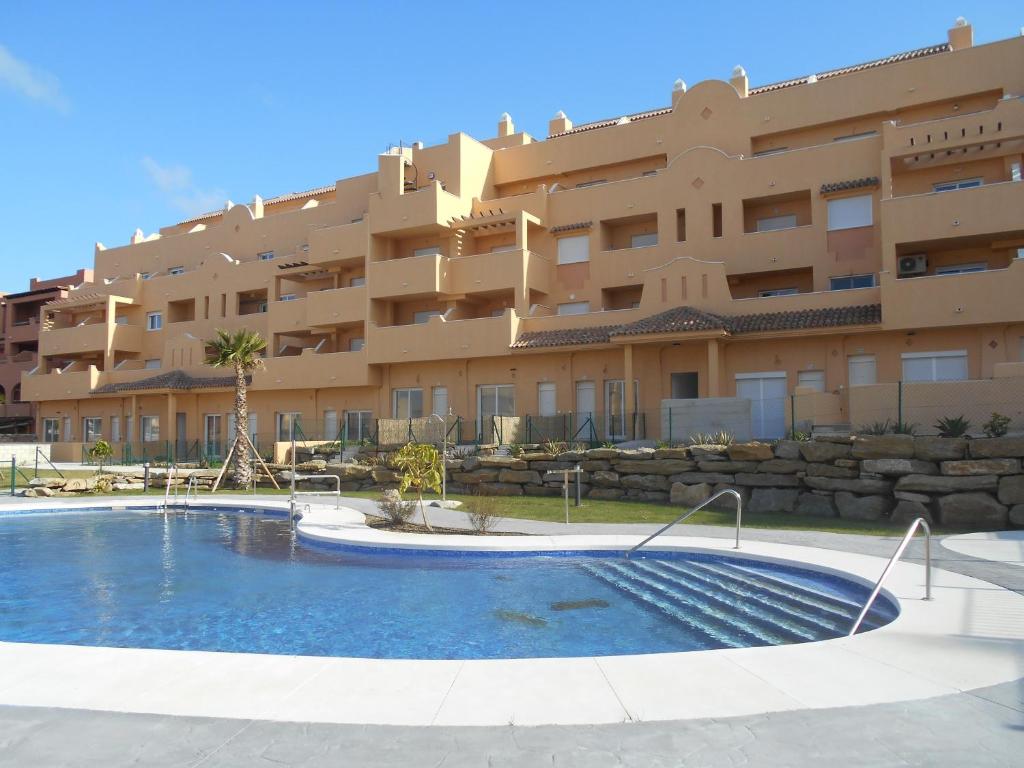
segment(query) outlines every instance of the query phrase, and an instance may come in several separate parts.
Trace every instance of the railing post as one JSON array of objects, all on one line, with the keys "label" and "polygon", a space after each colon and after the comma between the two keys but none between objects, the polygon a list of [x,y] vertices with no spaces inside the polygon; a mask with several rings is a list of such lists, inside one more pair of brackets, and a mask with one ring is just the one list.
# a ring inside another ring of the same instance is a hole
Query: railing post
[{"label": "railing post", "polygon": [[16,494],[16,457],[12,453],[11,460],[11,476],[10,485],[11,495],[13,498]]},{"label": "railing post", "polygon": [[795,437],[796,433],[796,397],[795,393],[790,395],[791,401],[791,425],[790,438]]},{"label": "railing post", "polygon": [[903,428],[903,382],[901,378],[898,382],[897,422],[898,428],[902,430]]},{"label": "railing post", "polygon": [[668,434],[663,438],[665,442],[671,444],[673,441],[673,430],[672,413],[672,409],[670,406],[668,409]]}]

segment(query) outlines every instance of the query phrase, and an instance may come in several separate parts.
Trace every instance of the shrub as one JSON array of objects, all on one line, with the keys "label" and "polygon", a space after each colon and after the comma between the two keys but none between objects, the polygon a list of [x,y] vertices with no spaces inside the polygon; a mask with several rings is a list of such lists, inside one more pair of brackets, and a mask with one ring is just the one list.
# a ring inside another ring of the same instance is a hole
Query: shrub
[{"label": "shrub", "polygon": [[113,454],[113,450],[110,444],[106,441],[101,439],[96,442],[88,451],[90,459],[97,462],[99,467],[99,471],[102,472],[103,466],[105,461],[110,459]]},{"label": "shrub", "polygon": [[705,433],[699,432],[695,433],[690,436],[690,443],[693,445],[731,445],[734,441],[734,436],[727,431],[722,430],[712,433]]},{"label": "shrub", "polygon": [[918,425],[915,423],[901,422],[897,421],[892,423],[892,430],[894,434],[916,435]]},{"label": "shrub", "polygon": [[523,446],[517,443],[514,443],[509,446],[509,453],[513,458],[517,458],[523,455],[524,451]]},{"label": "shrub", "polygon": [[400,493],[396,490],[390,489],[384,491],[383,495],[376,501],[377,506],[383,517],[391,523],[395,525],[406,524],[413,514],[414,508],[412,504],[403,500]]},{"label": "shrub", "polygon": [[858,434],[865,435],[883,435],[888,434],[891,430],[891,423],[889,419],[884,420],[886,421],[877,421],[869,424],[863,425],[857,430]]},{"label": "shrub", "polygon": [[493,530],[499,519],[497,502],[495,497],[479,494],[470,501],[467,511],[470,523],[475,531],[479,534],[486,534]]},{"label": "shrub", "polygon": [[985,435],[989,437],[1000,437],[1006,435],[1009,429],[1011,418],[1000,414],[996,412],[993,412],[989,421],[985,422],[982,426]]},{"label": "shrub", "polygon": [[567,444],[563,442],[553,440],[549,440],[542,443],[542,448],[545,453],[556,455],[566,452],[568,448]]},{"label": "shrub", "polygon": [[394,461],[395,467],[403,472],[399,489],[401,493],[411,489],[416,492],[419,506],[424,523],[428,530],[433,530],[427,518],[423,503],[423,493],[427,491],[440,492],[444,470],[440,453],[433,445],[410,442],[403,446],[396,455]]},{"label": "shrub", "polygon": [[788,439],[796,441],[803,442],[810,441],[811,437],[810,433],[804,431],[798,430],[794,430],[789,433]]},{"label": "shrub", "polygon": [[940,418],[933,427],[937,430],[940,437],[948,437],[952,438],[961,437],[965,435],[970,427],[970,422],[962,415],[955,417],[950,417]]}]

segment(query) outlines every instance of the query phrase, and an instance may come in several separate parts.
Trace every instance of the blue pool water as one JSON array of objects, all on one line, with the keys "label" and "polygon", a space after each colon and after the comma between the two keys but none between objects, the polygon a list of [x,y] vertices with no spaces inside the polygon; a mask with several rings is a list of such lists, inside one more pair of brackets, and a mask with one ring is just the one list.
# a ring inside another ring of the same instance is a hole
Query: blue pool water
[{"label": "blue pool water", "polygon": [[[844,635],[869,590],[851,582],[808,570],[711,555],[646,556],[627,561],[619,555],[448,556],[351,552],[303,543],[283,519],[215,512],[164,515],[157,512],[64,513],[0,518],[0,640],[41,643],[381,658],[465,659],[615,655],[805,642]],[[896,616],[896,606],[881,600],[867,627],[882,625]]]}]

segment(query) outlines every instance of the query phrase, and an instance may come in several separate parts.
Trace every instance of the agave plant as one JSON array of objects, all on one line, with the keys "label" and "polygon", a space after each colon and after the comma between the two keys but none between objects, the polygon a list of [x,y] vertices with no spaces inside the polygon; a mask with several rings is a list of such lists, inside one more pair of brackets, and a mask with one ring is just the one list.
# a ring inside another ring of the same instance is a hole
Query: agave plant
[{"label": "agave plant", "polygon": [[970,427],[970,422],[962,415],[955,417],[948,417],[940,418],[933,427],[937,430],[940,437],[947,437],[954,438],[964,436],[968,431]]}]

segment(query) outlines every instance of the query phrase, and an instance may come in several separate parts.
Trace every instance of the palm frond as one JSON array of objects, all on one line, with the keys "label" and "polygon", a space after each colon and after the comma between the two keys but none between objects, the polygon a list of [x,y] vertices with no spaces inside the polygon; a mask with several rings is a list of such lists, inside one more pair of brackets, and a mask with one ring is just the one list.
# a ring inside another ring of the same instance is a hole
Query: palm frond
[{"label": "palm frond", "polygon": [[259,333],[245,329],[240,329],[233,333],[223,329],[217,329],[215,338],[205,341],[207,352],[206,363],[213,367],[239,367],[248,372],[263,366],[263,360],[260,354],[266,349],[266,342]]}]

